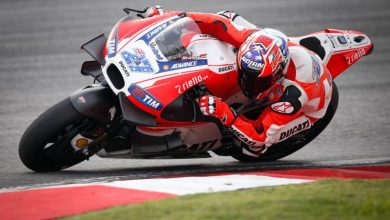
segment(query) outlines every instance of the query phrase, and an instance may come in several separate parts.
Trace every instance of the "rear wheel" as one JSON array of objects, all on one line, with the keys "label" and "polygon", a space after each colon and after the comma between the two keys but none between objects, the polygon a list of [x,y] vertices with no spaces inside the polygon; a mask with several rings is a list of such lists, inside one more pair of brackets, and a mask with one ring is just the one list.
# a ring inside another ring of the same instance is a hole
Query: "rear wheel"
[{"label": "rear wheel", "polygon": [[339,96],[337,86],[333,81],[333,89],[332,98],[327,110],[325,116],[317,121],[309,130],[299,133],[284,141],[271,146],[266,152],[258,157],[254,157],[243,154],[240,147],[236,147],[233,152],[232,157],[240,161],[245,162],[253,162],[274,161],[280,159],[289,155],[295,152],[303,147],[309,143],[319,135],[326,127],[332,119],[335,113],[338,106]]},{"label": "rear wheel", "polygon": [[25,166],[34,171],[40,172],[57,171],[64,169],[79,163],[87,158],[81,154],[77,154],[71,145],[72,138],[79,133],[80,129],[89,125],[87,118],[74,109],[69,98],[68,98],[53,106],[38,117],[26,130],[19,143],[19,156]]}]

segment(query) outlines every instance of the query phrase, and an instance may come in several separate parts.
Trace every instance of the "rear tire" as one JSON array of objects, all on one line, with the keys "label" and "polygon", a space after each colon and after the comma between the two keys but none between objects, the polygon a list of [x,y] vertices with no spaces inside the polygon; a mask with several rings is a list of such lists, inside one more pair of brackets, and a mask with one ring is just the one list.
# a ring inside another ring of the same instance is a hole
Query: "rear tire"
[{"label": "rear tire", "polygon": [[53,106],[40,115],[26,130],[19,143],[19,154],[20,158],[26,167],[34,171],[39,172],[58,171],[77,164],[86,159],[87,158],[76,154],[70,143],[71,139],[77,134],[77,126],[80,126],[85,117],[75,110],[71,103],[69,98],[67,98]]},{"label": "rear tire", "polygon": [[317,121],[310,129],[304,132],[304,140],[298,138],[303,135],[300,133],[284,141],[271,146],[266,152],[258,157],[254,157],[243,154],[241,147],[236,147],[233,152],[232,157],[242,162],[255,162],[274,161],[280,159],[289,155],[295,152],[303,147],[309,143],[314,139],[325,129],[332,119],[337,109],[339,100],[339,95],[337,87],[333,81],[333,89],[332,98],[327,110],[325,116]]}]

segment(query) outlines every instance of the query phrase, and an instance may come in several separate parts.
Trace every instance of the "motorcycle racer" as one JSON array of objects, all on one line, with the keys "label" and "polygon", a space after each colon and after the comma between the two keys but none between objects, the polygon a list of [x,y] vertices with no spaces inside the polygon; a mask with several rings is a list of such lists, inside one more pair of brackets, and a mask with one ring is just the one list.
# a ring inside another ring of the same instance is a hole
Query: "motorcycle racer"
[{"label": "motorcycle racer", "polygon": [[[126,15],[114,24],[108,36],[101,34],[83,44],[81,48],[94,59],[82,62],[80,73],[94,78],[92,84],[82,87],[43,112],[28,126],[20,140],[18,154],[25,167],[37,172],[59,171],[75,165],[95,155],[104,158],[149,159],[188,159],[212,157],[211,153],[231,157],[242,162],[261,162],[278,160],[292,154],[314,140],[330,123],[338,108],[339,98],[337,86],[334,79],[359,60],[373,51],[373,43],[365,33],[352,30],[327,29],[294,37],[287,37],[279,31],[254,26],[233,12],[215,14],[175,12],[164,12],[162,8],[152,10],[154,17],[141,16],[148,10],[124,8]],[[145,19],[135,19],[130,14],[135,13]]]},{"label": "motorcycle racer", "polygon": [[[211,35],[238,48],[237,59],[238,73],[240,77],[240,86],[243,93],[250,99],[260,103],[266,103],[266,107],[255,120],[251,120],[242,114],[238,114],[227,104],[219,98],[211,95],[201,97],[198,101],[202,114],[218,118],[243,144],[243,153],[247,155],[257,157],[274,144],[283,141],[300,132],[308,129],[318,120],[324,116],[330,101],[332,92],[332,77],[318,55],[297,44],[289,41],[286,35],[274,29],[260,29],[233,12],[224,11],[217,14],[187,12],[186,15],[196,21],[203,33]],[[161,6],[146,9],[146,17],[157,16],[165,13]],[[179,12],[166,12],[170,14]]]}]

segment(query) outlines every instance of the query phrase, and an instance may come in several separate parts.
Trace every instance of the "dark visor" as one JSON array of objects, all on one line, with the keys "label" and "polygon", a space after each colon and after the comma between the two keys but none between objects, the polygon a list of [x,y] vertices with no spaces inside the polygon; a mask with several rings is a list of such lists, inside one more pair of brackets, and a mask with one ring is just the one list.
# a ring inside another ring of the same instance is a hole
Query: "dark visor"
[{"label": "dark visor", "polygon": [[259,72],[254,72],[242,70],[241,73],[241,78],[240,82],[241,88],[245,95],[251,98],[255,97],[259,94],[269,89],[274,84],[274,80],[272,75],[265,77],[258,77]]}]

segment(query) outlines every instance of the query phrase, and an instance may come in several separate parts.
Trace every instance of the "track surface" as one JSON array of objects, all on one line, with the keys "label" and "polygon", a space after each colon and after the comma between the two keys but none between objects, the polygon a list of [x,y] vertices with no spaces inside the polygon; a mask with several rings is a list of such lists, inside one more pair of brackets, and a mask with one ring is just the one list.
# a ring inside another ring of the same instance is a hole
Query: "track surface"
[{"label": "track surface", "polygon": [[388,87],[390,83],[390,4],[387,0],[353,0],[349,1],[329,0],[313,1],[309,0],[257,1],[226,1],[222,5],[220,1],[194,2],[167,1],[159,3],[170,9],[192,11],[216,12],[223,10],[234,10],[259,26],[277,28],[291,36],[314,32],[329,27],[343,29],[353,29],[368,33],[375,45],[374,53],[356,64],[335,81],[339,85],[340,101],[338,112],[329,127],[312,143],[298,152],[278,162],[262,164],[241,164],[228,157],[216,157],[211,159],[185,160],[111,160],[94,157],[90,160],[60,173],[39,174],[30,172],[19,160],[17,151],[19,139],[28,125],[43,111],[75,90],[91,82],[90,79],[79,75],[80,63],[90,58],[78,49],[81,44],[103,32],[107,34],[116,21],[124,15],[121,9],[127,7],[141,8],[154,3],[142,1],[83,1],[37,0],[33,1],[4,0],[0,2],[0,175],[0,188],[64,181],[77,183],[89,178],[125,178],[129,179],[194,172],[205,172],[316,166],[360,164],[380,162],[390,162],[389,134],[390,128],[390,91]]}]

